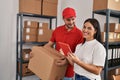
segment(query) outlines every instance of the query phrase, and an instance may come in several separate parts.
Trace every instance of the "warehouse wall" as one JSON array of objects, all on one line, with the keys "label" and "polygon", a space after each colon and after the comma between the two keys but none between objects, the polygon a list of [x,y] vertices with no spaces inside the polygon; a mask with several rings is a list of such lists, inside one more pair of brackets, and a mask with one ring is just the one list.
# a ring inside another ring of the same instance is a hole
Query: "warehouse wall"
[{"label": "warehouse wall", "polygon": [[[1,10],[0,15],[0,80],[15,80],[16,70],[16,15],[18,11],[18,0],[2,0],[0,3],[0,12]],[[92,16],[92,4],[93,2],[89,0],[59,0],[58,11],[58,18],[57,22],[59,26],[60,25],[63,24],[62,15],[61,15],[63,8],[68,7],[66,6],[73,7],[76,9],[77,13],[76,25],[81,29],[84,21],[85,19]],[[103,18],[104,18],[106,17],[96,15],[101,23],[102,26],[104,22],[103,23]],[[113,21],[117,21],[116,19],[112,19]]]},{"label": "warehouse wall", "polygon": [[[0,11],[1,9],[0,16],[0,55],[1,53],[0,58],[0,80],[15,80],[16,68],[16,15],[18,11],[18,0],[2,0],[2,2],[0,4]],[[91,15],[91,10],[88,6],[87,9],[89,9],[84,12],[82,9],[82,5],[84,8],[85,6],[84,4],[88,5],[88,0],[80,0],[82,1],[76,0],[59,0],[58,11],[58,13],[61,13],[61,10],[67,6],[74,7],[76,9],[77,13],[77,22],[76,22],[78,26],[81,26],[83,22],[82,22],[85,18],[86,17],[90,17]],[[58,15],[58,25],[59,25],[63,24],[62,17],[62,15]],[[91,3],[90,7],[92,5]]]},{"label": "warehouse wall", "polygon": [[[2,0],[2,2],[0,4],[0,11],[1,9],[0,16],[0,55],[1,53],[0,58],[0,80],[15,80],[16,70],[16,15],[18,11],[18,0]],[[77,18],[76,22],[77,26],[78,26],[82,27],[81,26],[85,18],[86,19],[87,17],[91,17],[91,9],[92,1],[90,2],[87,1],[89,0],[80,0],[82,1],[76,0],[59,0],[58,10],[59,16],[58,14],[58,23],[57,21],[58,25],[59,25],[63,24],[62,15],[60,15],[62,13],[61,10],[64,10],[62,9],[68,6],[73,7],[76,9],[77,13]],[[86,7],[86,5],[87,5],[89,4],[89,6],[87,6],[87,7],[85,11],[83,11],[83,7]],[[87,4],[85,5],[83,4]]]},{"label": "warehouse wall", "polygon": [[76,21],[76,25],[81,29],[84,21],[86,18],[92,17],[92,5],[93,1],[91,0],[92,1],[86,0],[79,0],[81,1],[77,0],[61,0],[61,6],[60,4],[61,8],[61,11],[60,9],[58,13],[59,13],[58,19],[60,19],[60,21],[58,21],[58,25],[59,25],[63,24],[62,15],[62,10],[66,7],[71,7],[75,8],[77,15]]},{"label": "warehouse wall", "polygon": [[16,57],[15,49],[16,43],[15,45],[16,35],[16,16],[18,4],[17,5],[18,1],[16,0],[2,0],[0,3],[0,80],[15,80],[15,70],[16,60],[15,56]]}]

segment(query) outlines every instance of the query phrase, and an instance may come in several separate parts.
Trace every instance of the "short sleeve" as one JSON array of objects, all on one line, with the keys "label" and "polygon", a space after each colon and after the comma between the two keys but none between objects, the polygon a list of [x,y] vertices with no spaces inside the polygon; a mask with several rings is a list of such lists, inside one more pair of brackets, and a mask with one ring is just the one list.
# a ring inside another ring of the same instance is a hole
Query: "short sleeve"
[{"label": "short sleeve", "polygon": [[93,60],[93,64],[99,66],[103,66],[104,67],[106,55],[106,51],[103,45],[96,45],[95,50],[94,48]]}]

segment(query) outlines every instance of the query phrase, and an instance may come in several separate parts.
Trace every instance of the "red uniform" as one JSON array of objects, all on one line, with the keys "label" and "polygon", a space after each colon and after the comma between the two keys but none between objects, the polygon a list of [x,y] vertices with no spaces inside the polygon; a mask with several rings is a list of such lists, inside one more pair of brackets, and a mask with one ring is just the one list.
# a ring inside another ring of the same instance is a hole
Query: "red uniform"
[{"label": "red uniform", "polygon": [[[57,42],[63,42],[69,44],[70,47],[73,53],[75,50],[76,45],[83,42],[83,38],[82,33],[75,25],[71,31],[67,31],[66,27],[65,26],[65,25],[61,26],[60,26],[55,29],[53,33],[50,41],[57,43],[56,44],[56,50],[60,51],[59,50],[60,48]],[[73,77],[74,75],[73,66],[69,65],[68,66],[65,77]]]}]

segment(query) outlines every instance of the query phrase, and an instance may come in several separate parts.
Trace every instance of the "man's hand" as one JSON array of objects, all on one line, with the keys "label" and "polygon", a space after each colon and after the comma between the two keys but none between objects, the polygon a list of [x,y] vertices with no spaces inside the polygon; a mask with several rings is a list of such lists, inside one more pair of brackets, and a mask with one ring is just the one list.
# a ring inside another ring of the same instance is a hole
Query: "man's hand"
[{"label": "man's hand", "polygon": [[66,57],[62,57],[64,56],[61,57],[55,61],[55,64],[59,66],[63,66],[68,64],[67,59],[66,61]]},{"label": "man's hand", "polygon": [[33,56],[33,54],[31,50],[30,55],[30,60]]}]

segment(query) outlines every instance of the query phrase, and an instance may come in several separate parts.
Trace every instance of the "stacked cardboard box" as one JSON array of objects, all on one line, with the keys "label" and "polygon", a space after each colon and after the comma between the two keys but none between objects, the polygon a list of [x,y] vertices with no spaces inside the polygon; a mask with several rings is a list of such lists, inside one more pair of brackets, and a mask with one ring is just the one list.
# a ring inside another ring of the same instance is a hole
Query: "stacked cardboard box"
[{"label": "stacked cardboard box", "polygon": [[116,10],[120,11],[120,0],[93,0],[93,11],[100,10],[109,9]]},{"label": "stacked cardboard box", "polygon": [[52,34],[53,30],[50,30],[48,27],[48,23],[39,23],[38,33],[37,42],[48,42],[49,41]]},{"label": "stacked cardboard box", "polygon": [[26,13],[37,14],[41,14],[41,4],[42,0],[19,0],[19,12]]},{"label": "stacked cardboard box", "polygon": [[[120,24],[118,23],[109,23],[109,32],[120,32]],[[106,31],[106,22],[104,26],[104,31]]]},{"label": "stacked cardboard box", "polygon": [[120,75],[120,68],[115,69],[111,70],[108,72],[108,80],[113,80],[113,75]]},{"label": "stacked cardboard box", "polygon": [[35,21],[25,21],[24,24],[23,37],[23,41],[28,42],[36,42],[37,40],[37,31],[39,23]]},{"label": "stacked cardboard box", "polygon": [[[115,41],[120,42],[120,24],[114,23],[109,23],[109,31],[108,35],[109,35],[108,41],[111,42],[117,42]],[[102,41],[105,42],[106,32],[105,34],[106,28],[106,23],[104,26],[104,32],[100,33],[102,34]]]},{"label": "stacked cardboard box", "polygon": [[36,14],[48,16],[57,16],[57,8],[58,0],[19,0],[19,12],[22,13],[27,13]]},{"label": "stacked cardboard box", "polygon": [[34,56],[30,59],[29,65],[28,68],[37,75],[40,79],[45,80],[62,80],[64,76],[66,71],[67,65],[61,66],[57,66],[55,63],[56,60],[63,56],[62,54],[58,53],[59,52],[54,49],[45,47],[39,47],[35,46],[32,48],[32,52]]},{"label": "stacked cardboard box", "polygon": [[23,41],[28,42],[48,42],[49,41],[52,34],[53,30],[50,30],[48,27],[48,23],[39,22],[33,21],[25,21],[24,24],[23,37]]},{"label": "stacked cardboard box", "polygon": [[22,49],[22,57],[24,61],[29,61],[30,57],[30,55],[31,49]]},{"label": "stacked cardboard box", "polygon": [[[109,37],[108,41],[111,42],[115,42],[116,34],[115,36],[114,32],[110,32],[108,33]],[[102,42],[105,42],[106,34],[106,32],[101,32],[101,36]]]},{"label": "stacked cardboard box", "polygon": [[[28,68],[28,63],[23,63],[22,66],[22,76],[27,76],[35,74],[29,69]],[[18,68],[19,70],[18,70],[20,74],[20,64],[19,62],[18,64]]]},{"label": "stacked cardboard box", "polygon": [[43,0],[42,13],[42,15],[51,16],[57,16],[57,8],[58,0]]}]

